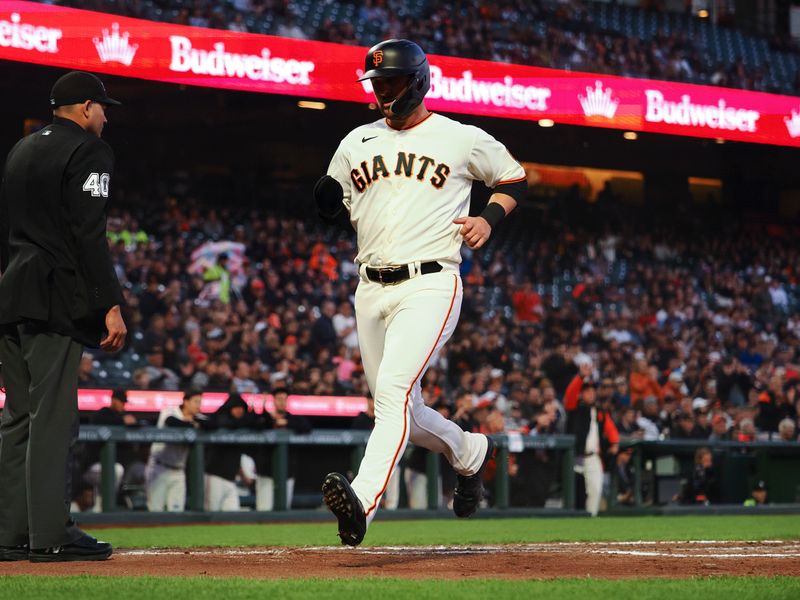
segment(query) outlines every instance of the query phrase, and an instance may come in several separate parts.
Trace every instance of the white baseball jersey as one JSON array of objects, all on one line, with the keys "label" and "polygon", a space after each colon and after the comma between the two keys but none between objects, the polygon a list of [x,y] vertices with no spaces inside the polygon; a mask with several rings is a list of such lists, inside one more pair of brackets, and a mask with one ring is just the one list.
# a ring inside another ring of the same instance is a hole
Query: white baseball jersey
[{"label": "white baseball jersey", "polygon": [[327,172],[341,184],[344,192],[343,200],[358,237],[358,252],[356,262],[373,266],[395,265],[438,260],[459,264],[462,239],[454,219],[468,215],[472,180],[481,180],[489,187],[524,180],[524,170],[503,145],[481,129],[432,113],[426,119],[408,129],[398,130],[391,128],[384,119],[354,129],[340,143]]},{"label": "white baseball jersey", "polygon": [[[158,461],[169,467],[181,468],[185,466],[189,452],[189,446],[185,444],[166,443],[156,442],[151,445],[150,456],[153,460]],[[160,413],[157,422],[157,427],[162,428],[167,427],[166,420],[171,416],[183,421],[190,421],[177,406],[165,406]]]}]

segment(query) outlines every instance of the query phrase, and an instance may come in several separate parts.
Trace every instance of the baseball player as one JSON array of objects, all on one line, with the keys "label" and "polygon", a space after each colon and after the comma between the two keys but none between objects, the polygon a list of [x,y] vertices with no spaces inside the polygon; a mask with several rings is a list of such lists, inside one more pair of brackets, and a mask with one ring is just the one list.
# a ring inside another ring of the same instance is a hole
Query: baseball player
[{"label": "baseball player", "polygon": [[[149,459],[146,469],[146,489],[148,510],[152,512],[157,511],[182,512],[185,506],[186,496],[186,478],[185,469],[190,447],[185,444],[155,442],[151,446]],[[172,427],[195,428],[200,426],[200,415],[202,395],[198,390],[190,390],[185,392],[181,407],[167,406],[159,413],[157,427]]]},{"label": "baseball player", "polygon": [[[360,282],[356,294],[356,319],[363,364],[375,405],[375,424],[356,478],[351,485],[341,473],[329,473],[322,486],[324,500],[337,518],[341,542],[354,547],[361,542],[408,441],[444,455],[459,475],[453,508],[459,518],[473,515],[483,495],[481,473],[495,447],[486,435],[466,432],[423,403],[420,382],[431,359],[452,335],[459,316],[463,287],[459,273],[461,241],[476,250],[484,245],[498,222],[515,207],[527,190],[525,172],[502,145],[482,130],[427,111],[423,99],[431,84],[428,61],[420,46],[407,40],[388,40],[369,49],[362,80],[370,79],[382,119],[354,129],[338,146],[326,175],[317,182],[314,193],[320,215],[325,221],[351,224],[357,233]],[[468,216],[471,185],[477,178],[495,191],[481,216]]]}]

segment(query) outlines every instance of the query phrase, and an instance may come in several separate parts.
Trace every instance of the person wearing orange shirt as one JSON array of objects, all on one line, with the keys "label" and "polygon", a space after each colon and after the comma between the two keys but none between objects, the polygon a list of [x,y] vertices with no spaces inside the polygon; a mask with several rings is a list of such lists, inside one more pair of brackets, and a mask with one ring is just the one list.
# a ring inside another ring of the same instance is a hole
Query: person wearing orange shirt
[{"label": "person wearing orange shirt", "polygon": [[651,373],[646,358],[639,358],[636,363],[636,369],[630,374],[630,397],[631,403],[635,408],[639,408],[643,400],[650,396],[656,397],[660,402],[662,397],[661,388],[656,380]]}]

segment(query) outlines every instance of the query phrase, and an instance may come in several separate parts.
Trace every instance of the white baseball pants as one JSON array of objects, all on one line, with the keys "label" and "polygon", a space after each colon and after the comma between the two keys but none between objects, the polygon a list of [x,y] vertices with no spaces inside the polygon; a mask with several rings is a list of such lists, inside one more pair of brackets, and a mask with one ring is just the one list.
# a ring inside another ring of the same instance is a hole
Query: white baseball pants
[{"label": "white baseball pants", "polygon": [[601,459],[597,454],[593,454],[584,458],[584,469],[583,473],[584,477],[586,493],[586,511],[593,516],[597,516],[601,504],[603,485],[603,467]]},{"label": "white baseball pants", "polygon": [[205,474],[205,482],[204,507],[206,511],[222,511],[227,512],[238,511],[241,509],[238,489],[235,483],[221,477],[209,474]]},{"label": "white baseball pants", "polygon": [[[256,511],[272,511],[274,507],[275,487],[275,482],[274,478],[265,476],[256,476]],[[286,483],[287,509],[291,509],[292,503],[295,480],[294,478],[288,478]]]},{"label": "white baseball pants", "polygon": [[383,285],[365,279],[362,266],[362,279],[357,289],[355,302],[358,334],[365,374],[375,402],[375,425],[367,444],[366,452],[352,486],[365,511],[368,525],[374,517],[381,498],[409,440],[431,451],[444,454],[457,472],[464,475],[474,474],[480,467],[487,449],[487,437],[466,432],[423,403],[421,381],[431,359],[452,335],[459,317],[463,290],[459,274],[451,270],[418,276],[396,285]]},{"label": "white baseball pants", "polygon": [[147,505],[149,511],[154,512],[168,511],[173,512],[180,512],[184,511],[186,499],[186,477],[183,469],[170,469],[151,460],[146,466],[146,483]]}]

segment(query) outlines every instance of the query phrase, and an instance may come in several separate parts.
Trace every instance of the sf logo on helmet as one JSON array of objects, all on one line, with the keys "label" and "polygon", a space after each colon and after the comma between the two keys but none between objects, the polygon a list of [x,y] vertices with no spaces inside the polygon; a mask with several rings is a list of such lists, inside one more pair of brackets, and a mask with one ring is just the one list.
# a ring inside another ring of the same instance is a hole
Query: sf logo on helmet
[{"label": "sf logo on helmet", "polygon": [[373,53],[373,63],[375,67],[378,67],[383,61],[383,52],[382,50],[378,50]]}]

